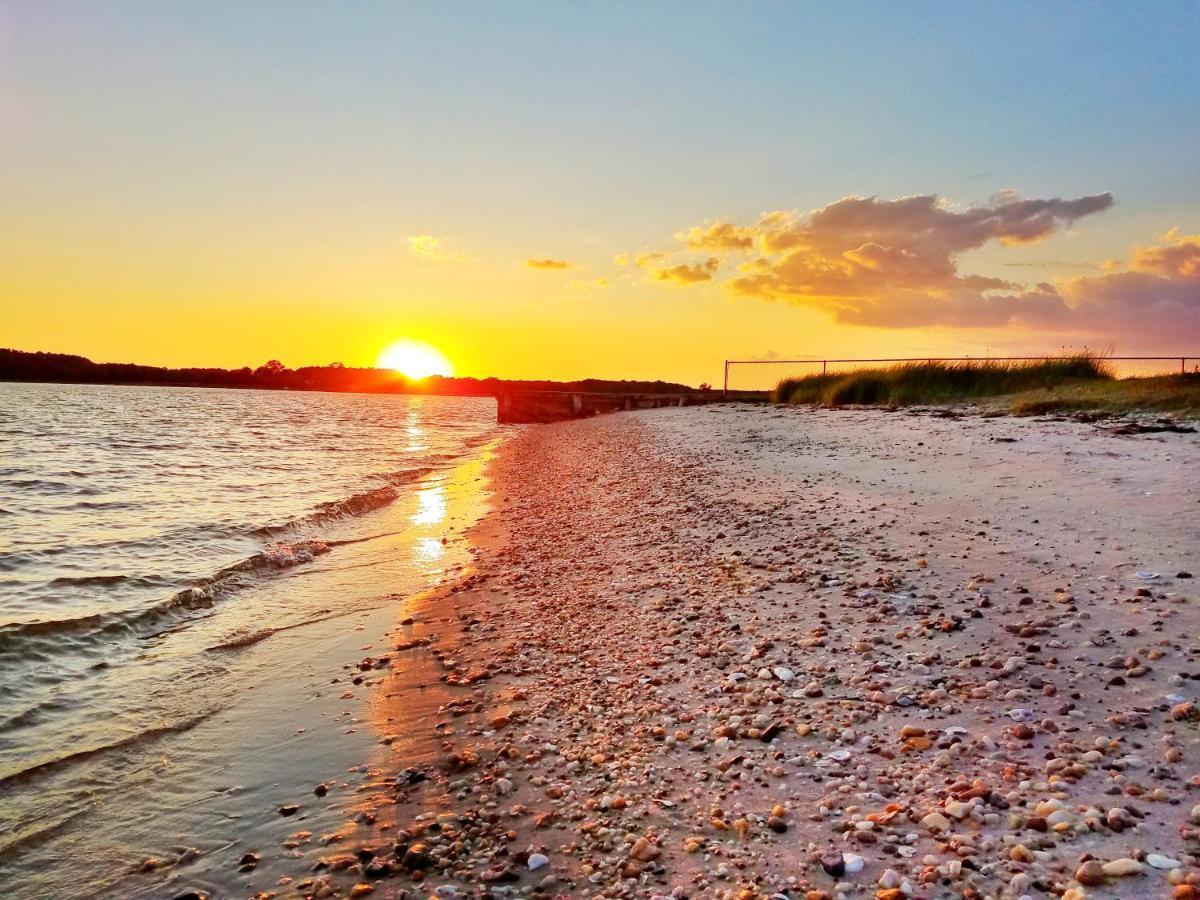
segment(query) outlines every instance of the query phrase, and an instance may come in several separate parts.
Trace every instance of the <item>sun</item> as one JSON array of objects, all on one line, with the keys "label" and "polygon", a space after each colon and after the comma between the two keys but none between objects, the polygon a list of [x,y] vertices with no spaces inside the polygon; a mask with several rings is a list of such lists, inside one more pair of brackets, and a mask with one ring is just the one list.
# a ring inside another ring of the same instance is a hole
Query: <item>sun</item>
[{"label": "sun", "polygon": [[447,357],[436,348],[428,344],[413,340],[405,339],[391,343],[381,351],[375,366],[394,370],[411,380],[419,380],[433,375],[452,376],[454,371],[453,366]]}]

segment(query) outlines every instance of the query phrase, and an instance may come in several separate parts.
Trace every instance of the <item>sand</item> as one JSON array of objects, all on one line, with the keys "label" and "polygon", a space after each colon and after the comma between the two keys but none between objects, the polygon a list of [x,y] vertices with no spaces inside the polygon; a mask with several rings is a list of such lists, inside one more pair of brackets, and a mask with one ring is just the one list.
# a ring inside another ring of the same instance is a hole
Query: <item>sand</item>
[{"label": "sand", "polygon": [[[393,638],[388,676],[375,685],[377,717],[403,737],[377,766],[377,791],[364,793],[362,826],[336,848],[297,851],[316,872],[281,882],[278,891],[319,896],[513,895],[643,897],[1194,897],[1200,872],[1200,743],[1197,739],[1199,593],[1189,573],[1200,569],[1200,441],[1187,434],[1117,435],[1087,423],[923,413],[717,406],[629,413],[520,430],[494,462],[495,510],[476,531],[475,572],[449,592],[430,599]],[[405,716],[413,671],[436,681],[438,708]]]}]

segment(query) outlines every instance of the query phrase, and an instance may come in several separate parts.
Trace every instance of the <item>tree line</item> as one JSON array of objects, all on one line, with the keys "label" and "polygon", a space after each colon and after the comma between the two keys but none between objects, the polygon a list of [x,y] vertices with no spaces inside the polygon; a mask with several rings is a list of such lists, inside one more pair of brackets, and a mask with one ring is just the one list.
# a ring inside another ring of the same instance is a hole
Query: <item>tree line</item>
[{"label": "tree line", "polygon": [[467,396],[494,396],[503,391],[574,390],[605,393],[616,392],[690,392],[696,389],[680,384],[661,381],[642,381],[589,379],[567,382],[486,378],[432,376],[413,382],[392,370],[349,367],[337,362],[324,366],[309,366],[292,369],[273,359],[256,368],[171,368],[125,363],[97,363],[79,355],[0,349],[0,381],[133,385],[144,385],[380,393],[419,393]]}]

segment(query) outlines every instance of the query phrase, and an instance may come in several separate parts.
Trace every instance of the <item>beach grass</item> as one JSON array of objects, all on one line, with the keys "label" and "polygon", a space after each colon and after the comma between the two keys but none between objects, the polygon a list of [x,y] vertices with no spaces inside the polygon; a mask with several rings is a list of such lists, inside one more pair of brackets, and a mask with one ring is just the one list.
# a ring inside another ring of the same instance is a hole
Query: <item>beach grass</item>
[{"label": "beach grass", "polygon": [[781,380],[774,393],[775,402],[838,407],[851,405],[892,406],[974,403],[1020,415],[1085,412],[1113,415],[1141,411],[1170,413],[1190,418],[1200,417],[1200,374],[1117,379],[1103,357],[1083,354],[1038,361],[930,361]]},{"label": "beach grass", "polygon": [[1093,382],[1075,382],[1029,390],[998,399],[1008,410],[1017,415],[1067,414],[1085,412],[1109,415],[1142,412],[1158,412],[1191,419],[1200,418],[1200,374],[1189,373],[1167,376]]},{"label": "beach grass", "polygon": [[1090,383],[1113,380],[1112,374],[1101,358],[1084,354],[1033,362],[1019,362],[986,360],[913,362],[884,368],[867,368],[845,373],[813,375],[782,380],[776,388],[775,401],[787,403],[805,403],[829,406],[860,405],[903,405],[963,402],[1039,389],[1046,390],[1065,384]]}]

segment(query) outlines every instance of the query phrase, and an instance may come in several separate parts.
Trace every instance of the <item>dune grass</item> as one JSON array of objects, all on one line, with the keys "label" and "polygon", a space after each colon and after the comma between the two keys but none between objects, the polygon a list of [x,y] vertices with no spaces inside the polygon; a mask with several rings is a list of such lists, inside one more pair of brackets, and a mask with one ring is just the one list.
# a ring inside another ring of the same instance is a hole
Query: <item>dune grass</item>
[{"label": "dune grass", "polygon": [[1113,377],[1101,358],[1088,355],[1077,355],[1036,362],[1012,362],[981,360],[943,362],[939,361],[910,363],[884,368],[863,369],[847,373],[805,376],[781,381],[775,392],[775,402],[817,404],[826,406],[939,404],[971,401],[1038,390],[1050,390],[1065,385],[1113,382]]},{"label": "dune grass", "polygon": [[1190,373],[1167,376],[1093,382],[1074,382],[1025,391],[997,399],[997,405],[1017,415],[1092,413],[1103,415],[1115,415],[1138,412],[1158,412],[1189,419],[1200,419],[1200,374]]}]

